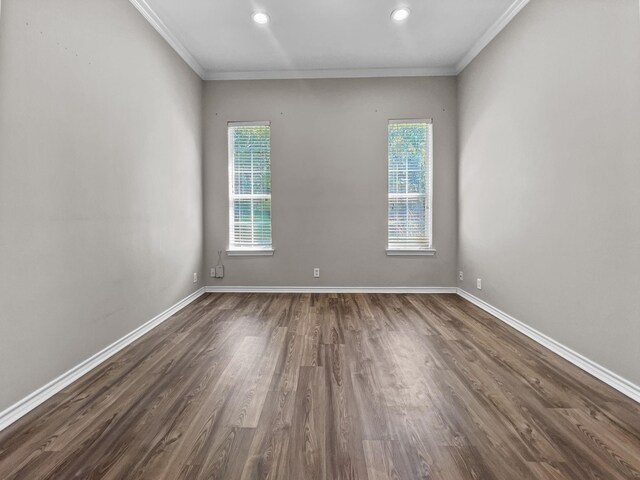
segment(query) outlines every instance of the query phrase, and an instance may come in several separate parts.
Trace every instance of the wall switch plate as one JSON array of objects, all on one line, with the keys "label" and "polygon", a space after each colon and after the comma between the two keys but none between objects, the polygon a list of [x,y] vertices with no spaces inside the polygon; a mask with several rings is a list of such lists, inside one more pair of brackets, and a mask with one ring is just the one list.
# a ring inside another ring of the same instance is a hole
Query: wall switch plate
[{"label": "wall switch plate", "polygon": [[482,279],[478,278],[477,281],[477,288],[478,290],[482,290]]},{"label": "wall switch plate", "polygon": [[320,269],[318,268],[314,268],[313,273],[314,278],[319,278],[320,276]]},{"label": "wall switch plate", "polygon": [[219,265],[215,267],[215,278],[223,278],[224,276],[224,266],[220,265]]},{"label": "wall switch plate", "polygon": [[462,281],[464,280],[464,276],[463,271],[459,271],[459,280]]},{"label": "wall switch plate", "polygon": [[193,283],[197,283],[198,279],[198,277],[197,273],[194,272],[193,275]]}]

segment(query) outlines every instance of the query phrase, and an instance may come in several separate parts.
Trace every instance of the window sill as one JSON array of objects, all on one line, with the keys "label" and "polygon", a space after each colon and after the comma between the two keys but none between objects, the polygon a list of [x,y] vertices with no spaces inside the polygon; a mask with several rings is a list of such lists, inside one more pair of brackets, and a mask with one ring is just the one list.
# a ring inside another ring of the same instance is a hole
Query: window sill
[{"label": "window sill", "polygon": [[275,250],[271,249],[230,249],[226,251],[227,256],[273,256]]},{"label": "window sill", "polygon": [[387,248],[386,251],[387,256],[433,256],[437,253],[435,249],[391,249]]}]

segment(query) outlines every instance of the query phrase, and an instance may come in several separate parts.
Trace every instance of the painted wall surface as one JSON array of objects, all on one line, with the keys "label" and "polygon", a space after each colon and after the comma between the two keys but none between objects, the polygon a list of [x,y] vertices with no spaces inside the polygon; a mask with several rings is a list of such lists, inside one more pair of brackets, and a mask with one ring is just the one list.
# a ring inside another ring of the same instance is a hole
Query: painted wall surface
[{"label": "painted wall surface", "polygon": [[[459,175],[459,266],[465,273],[464,289],[567,346],[640,385],[640,91],[640,19],[637,0],[533,0],[459,77],[460,158]],[[475,289],[475,280],[482,277],[483,291]]]},{"label": "painted wall surface", "polygon": [[[217,264],[217,251],[228,247],[228,180],[227,121],[271,120],[272,156],[272,217],[275,254],[271,257],[225,257],[225,279],[207,279],[208,284],[218,286],[341,286],[349,287],[393,286],[455,286],[457,209],[456,190],[456,80],[451,77],[411,78],[226,81],[206,82],[204,92],[205,162],[205,270]],[[434,257],[388,257],[385,251],[387,243],[387,127],[389,118],[434,118],[434,243],[437,253]],[[313,267],[321,268],[321,278],[313,279]]]},{"label": "painted wall surface", "polygon": [[115,341],[200,287],[192,283],[192,272],[199,272],[202,264],[202,211],[201,98],[202,82],[127,0],[3,0],[0,25],[0,411]]}]

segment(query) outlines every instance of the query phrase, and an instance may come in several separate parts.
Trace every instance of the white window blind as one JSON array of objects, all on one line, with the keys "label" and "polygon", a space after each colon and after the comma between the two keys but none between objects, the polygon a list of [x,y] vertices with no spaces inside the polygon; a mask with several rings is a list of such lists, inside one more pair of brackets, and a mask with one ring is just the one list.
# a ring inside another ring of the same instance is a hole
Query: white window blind
[{"label": "white window blind", "polygon": [[427,250],[432,248],[431,208],[432,172],[432,120],[390,120],[388,127],[388,250]]},{"label": "white window blind", "polygon": [[271,195],[270,135],[270,122],[233,122],[228,124],[229,160],[229,182],[230,202],[229,209],[230,229],[229,250],[272,250]]}]

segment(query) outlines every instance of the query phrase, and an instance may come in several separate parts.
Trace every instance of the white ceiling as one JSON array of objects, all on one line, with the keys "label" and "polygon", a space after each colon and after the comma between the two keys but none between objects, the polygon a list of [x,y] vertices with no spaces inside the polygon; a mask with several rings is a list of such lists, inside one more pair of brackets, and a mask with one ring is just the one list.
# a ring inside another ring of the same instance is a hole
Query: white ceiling
[{"label": "white ceiling", "polygon": [[[221,0],[130,0],[152,24],[202,77],[210,79],[239,78],[293,78],[457,74],[530,0]],[[396,23],[390,19],[390,12],[399,6],[408,6],[411,10],[411,16],[404,23]],[[251,19],[251,13],[257,10],[267,11],[271,18],[269,25],[255,25]]]}]

